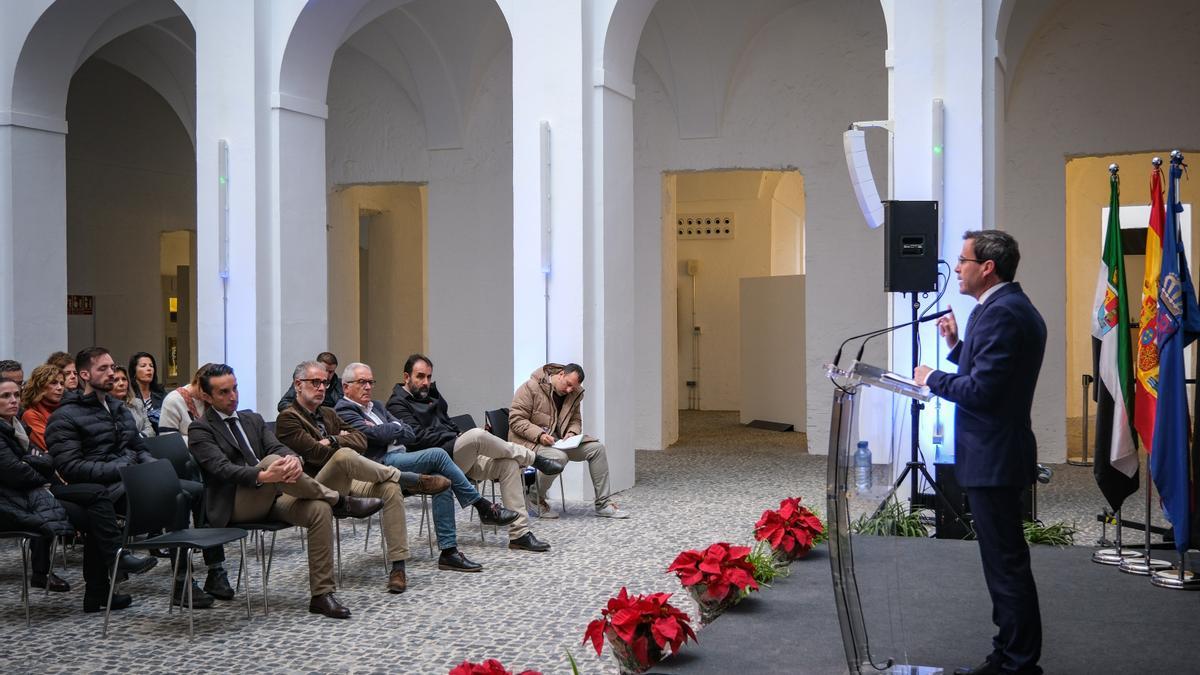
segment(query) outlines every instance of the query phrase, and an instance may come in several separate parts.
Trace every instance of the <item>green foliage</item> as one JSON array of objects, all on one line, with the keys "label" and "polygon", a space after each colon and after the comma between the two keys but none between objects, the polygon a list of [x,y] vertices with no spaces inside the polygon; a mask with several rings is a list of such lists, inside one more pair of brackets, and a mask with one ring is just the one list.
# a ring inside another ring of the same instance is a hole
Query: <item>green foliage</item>
[{"label": "green foliage", "polygon": [[580,671],[576,661],[573,656],[572,652],[570,650],[566,650],[571,667],[573,675],[580,675]]},{"label": "green foliage", "polygon": [[893,496],[886,502],[873,515],[862,514],[852,525],[852,531],[857,534],[885,536],[924,537],[929,535],[927,527],[921,520],[919,512],[910,512]]},{"label": "green foliage", "polygon": [[[771,582],[780,577],[787,576],[791,569],[777,558],[767,542],[760,541],[753,546],[751,553],[747,555],[747,559],[754,568],[753,577],[760,586],[769,588]],[[743,597],[748,594],[750,590],[742,590]]]},{"label": "green foliage", "polygon": [[1048,524],[1028,520],[1024,525],[1024,534],[1026,541],[1032,544],[1041,544],[1062,547],[1073,545],[1075,535],[1078,531],[1074,524],[1067,524],[1063,522]]}]

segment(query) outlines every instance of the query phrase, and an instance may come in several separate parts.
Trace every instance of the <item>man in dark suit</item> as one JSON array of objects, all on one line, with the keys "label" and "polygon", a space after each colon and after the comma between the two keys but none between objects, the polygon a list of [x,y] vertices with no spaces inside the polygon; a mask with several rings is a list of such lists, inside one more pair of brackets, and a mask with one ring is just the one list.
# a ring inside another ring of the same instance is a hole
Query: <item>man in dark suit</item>
[{"label": "man in dark suit", "polygon": [[980,549],[984,575],[993,604],[993,621],[999,629],[993,640],[993,651],[980,666],[955,670],[960,675],[988,675],[1002,673],[1040,674],[1041,624],[1037,593],[1022,525],[1021,492],[1035,481],[1037,448],[1031,424],[1031,407],[1045,348],[1046,330],[1043,319],[1014,279],[1020,256],[1018,245],[1011,235],[995,230],[966,232],[957,268],[960,292],[979,300],[967,322],[965,339],[960,341],[953,313],[939,320],[939,329],[951,350],[947,358],[959,366],[956,375],[919,366],[913,374],[918,384],[927,384],[935,395],[956,403],[955,431],[956,477],[967,496]]},{"label": "man in dark suit", "polygon": [[206,508],[209,524],[214,527],[225,527],[233,523],[280,520],[309,529],[308,552],[311,599],[308,611],[334,618],[349,618],[351,612],[334,598],[333,516],[366,517],[381,510],[382,500],[342,495],[304,474],[301,459],[274,437],[260,415],[248,410],[237,411],[238,395],[236,376],[229,365],[217,364],[204,369],[200,377],[201,395],[208,407],[204,415],[192,422],[188,429],[188,444],[205,477]]}]

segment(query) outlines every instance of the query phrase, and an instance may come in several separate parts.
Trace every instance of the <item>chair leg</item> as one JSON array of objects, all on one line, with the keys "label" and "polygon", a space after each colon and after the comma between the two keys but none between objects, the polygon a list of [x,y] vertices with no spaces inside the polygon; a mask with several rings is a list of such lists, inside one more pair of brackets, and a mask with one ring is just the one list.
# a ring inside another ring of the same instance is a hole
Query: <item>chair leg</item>
[{"label": "chair leg", "polygon": [[567,515],[567,504],[565,496],[565,487],[561,476],[559,480],[560,490],[560,496],[562,503],[562,511],[563,515]]},{"label": "chair leg", "polygon": [[[22,589],[21,596],[24,608],[27,628],[31,628],[29,591],[30,587],[29,571],[31,566],[30,561],[30,538],[21,538],[20,543],[20,547],[22,559]],[[50,585],[47,579],[47,587]]]},{"label": "chair leg", "polygon": [[388,548],[386,538],[381,523],[380,530],[380,537],[381,547],[383,554],[383,558],[385,570],[385,575],[390,574],[391,566],[391,562],[389,558]]},{"label": "chair leg", "polygon": [[[49,559],[50,561],[50,572],[53,573],[53,563],[59,538],[56,536],[51,538],[51,547]],[[44,593],[44,597],[49,597],[50,589],[50,585],[48,581]],[[64,572],[65,570],[65,564],[64,566]]]},{"label": "chair leg", "polygon": [[[241,592],[242,578],[246,565],[245,557],[243,554],[243,559],[239,561],[239,565],[235,587],[235,592]],[[258,555],[256,539],[252,537],[252,546],[257,560]],[[245,547],[243,543],[243,550]]]},{"label": "chair leg", "polygon": [[189,639],[194,639],[194,634],[193,617],[194,611],[192,585],[193,570],[192,559],[192,552],[188,548],[186,553],[187,559],[186,575],[184,581],[187,594],[188,608],[188,631]]},{"label": "chair leg", "polygon": [[372,518],[370,515],[367,519],[366,528],[366,534],[364,540],[364,552],[367,552],[369,545],[370,533],[371,535]]},{"label": "chair leg", "polygon": [[340,533],[340,519],[334,517],[335,531],[336,553],[336,583],[339,589],[342,587],[341,571]]},{"label": "chair leg", "polygon": [[112,600],[116,584],[119,562],[121,555],[124,551],[123,547],[119,547],[116,552],[112,572],[110,579],[110,585],[107,598],[104,623],[102,631],[102,638],[106,638],[111,609]]},{"label": "chair leg", "polygon": [[[174,601],[175,600],[173,592],[175,581],[178,577],[179,567],[179,559],[182,554],[182,549],[176,549],[172,551],[172,573],[170,583],[172,588],[171,591],[170,601],[168,605],[168,612],[170,615],[173,611]],[[183,600],[181,595],[180,602],[182,612],[182,604]]]},{"label": "chair leg", "polygon": [[[269,552],[266,552],[262,578],[263,588],[264,616],[267,616],[269,612],[269,603],[268,592],[269,578],[271,570],[271,564],[273,561],[273,552],[276,533],[272,531],[270,548]],[[266,546],[265,539],[261,544],[265,550]]]},{"label": "chair leg", "polygon": [[306,540],[307,532],[302,528],[297,526],[296,529],[300,539],[302,551],[306,551]]},{"label": "chair leg", "polygon": [[428,495],[421,495],[422,503],[421,527],[428,530],[427,539],[430,555],[433,556],[434,552],[434,531],[430,509]]},{"label": "chair leg", "polygon": [[[491,481],[490,488],[491,486],[491,500],[494,504],[496,501],[496,481]],[[493,524],[493,534],[498,534],[498,526]]]},{"label": "chair leg", "polygon": [[[239,562],[238,587],[240,589],[242,570],[245,568],[247,555],[246,538],[239,539],[241,554]],[[247,608],[247,621],[252,620],[251,594],[248,588],[245,593]]]}]

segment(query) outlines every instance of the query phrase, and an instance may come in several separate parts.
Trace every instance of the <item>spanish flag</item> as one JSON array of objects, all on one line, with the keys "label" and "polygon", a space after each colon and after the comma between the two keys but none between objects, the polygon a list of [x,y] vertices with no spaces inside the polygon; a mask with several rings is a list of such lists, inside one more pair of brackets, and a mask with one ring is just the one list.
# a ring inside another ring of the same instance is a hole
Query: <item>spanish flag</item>
[{"label": "spanish flag", "polygon": [[1142,446],[1150,453],[1156,414],[1159,373],[1159,353],[1157,343],[1157,315],[1159,299],[1159,281],[1162,263],[1162,241],[1165,216],[1161,169],[1154,167],[1151,177],[1151,212],[1148,226],[1145,253],[1145,264],[1135,366],[1134,426],[1141,440]]}]

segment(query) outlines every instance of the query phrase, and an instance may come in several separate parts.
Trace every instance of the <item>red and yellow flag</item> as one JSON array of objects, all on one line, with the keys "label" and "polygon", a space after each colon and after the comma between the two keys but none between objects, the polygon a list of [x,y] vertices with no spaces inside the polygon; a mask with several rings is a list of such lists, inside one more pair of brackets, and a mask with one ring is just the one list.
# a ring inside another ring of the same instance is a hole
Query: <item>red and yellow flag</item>
[{"label": "red and yellow flag", "polygon": [[1134,426],[1147,452],[1151,449],[1156,415],[1159,372],[1159,354],[1157,344],[1157,314],[1159,299],[1158,287],[1162,261],[1162,240],[1165,217],[1161,170],[1155,166],[1151,178],[1151,212],[1148,225],[1145,255],[1145,269],[1135,364],[1135,383]]}]

